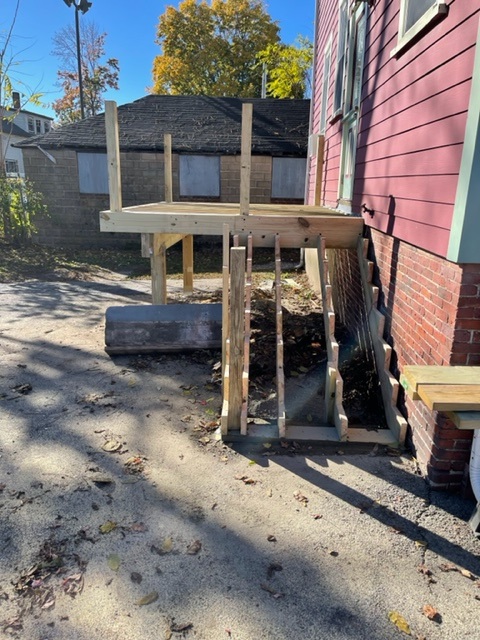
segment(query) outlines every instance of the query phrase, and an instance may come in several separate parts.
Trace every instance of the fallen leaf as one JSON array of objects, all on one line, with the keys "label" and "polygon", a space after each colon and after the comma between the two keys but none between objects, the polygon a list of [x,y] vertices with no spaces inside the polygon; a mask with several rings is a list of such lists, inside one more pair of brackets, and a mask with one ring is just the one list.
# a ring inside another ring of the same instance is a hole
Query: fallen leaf
[{"label": "fallen leaf", "polygon": [[208,436],[204,436],[200,438],[199,437],[198,442],[199,442],[204,445],[208,444],[211,440]]},{"label": "fallen leaf", "polygon": [[476,578],[477,577],[468,570],[464,569],[460,569],[460,573],[465,577],[471,580],[475,580]]},{"label": "fallen leaf", "polygon": [[121,561],[121,560],[118,554],[113,553],[108,556],[107,560],[107,564],[109,568],[113,571],[118,571],[120,567]]},{"label": "fallen leaf", "polygon": [[272,444],[271,446],[271,443],[266,442],[268,443],[263,443],[263,447],[267,449],[271,448]]},{"label": "fallen leaf", "polygon": [[137,533],[142,533],[147,531],[148,529],[147,525],[146,525],[142,522],[134,522],[130,527],[130,531]]},{"label": "fallen leaf", "polygon": [[240,480],[244,482],[244,484],[251,485],[255,484],[256,482],[254,479],[250,478],[246,475],[237,475],[236,474],[235,479]]},{"label": "fallen leaf", "polygon": [[115,440],[108,440],[103,444],[101,448],[105,451],[108,452],[115,452],[119,451],[122,447],[122,443]]},{"label": "fallen leaf", "polygon": [[102,534],[106,534],[111,532],[117,528],[117,523],[109,520],[103,524],[99,526],[99,529]]},{"label": "fallen leaf", "polygon": [[300,502],[305,506],[307,506],[309,500],[308,499],[308,498],[299,491],[298,490],[293,493],[296,500]]},{"label": "fallen leaf", "polygon": [[275,536],[273,535],[268,535],[267,538],[268,541],[271,542],[276,542],[277,540]]},{"label": "fallen leaf", "polygon": [[267,576],[269,579],[273,576],[275,572],[279,572],[283,570],[283,568],[281,564],[277,563],[270,563],[270,564],[267,570]]},{"label": "fallen leaf", "polygon": [[395,611],[388,612],[388,618],[399,630],[403,632],[407,635],[411,635],[410,627],[408,623],[405,619],[399,612]]},{"label": "fallen leaf", "polygon": [[415,546],[418,548],[425,548],[428,546],[426,541],[416,540],[415,542]]},{"label": "fallen leaf", "polygon": [[261,583],[260,585],[261,589],[268,592],[269,593],[276,599],[278,599],[284,596],[284,594],[276,591],[276,590],[265,583]]},{"label": "fallen leaf", "polygon": [[449,563],[444,563],[440,565],[439,564],[439,569],[444,572],[457,571],[458,571],[458,567],[456,565]]},{"label": "fallen leaf", "polygon": [[431,576],[432,574],[431,570],[429,569],[428,568],[426,565],[422,564],[423,565],[419,565],[418,570],[421,574],[428,576]]},{"label": "fallen leaf", "polygon": [[202,546],[202,544],[200,540],[194,540],[187,548],[187,554],[191,555],[195,555],[201,550]]},{"label": "fallen leaf", "polygon": [[428,604],[427,604],[423,606],[422,611],[425,616],[429,619],[433,621],[439,621],[440,617],[439,611],[435,609],[432,605]]},{"label": "fallen leaf", "polygon": [[324,515],[316,513],[318,514],[313,514],[312,516],[314,520],[317,520],[323,518],[323,516]]},{"label": "fallen leaf", "polygon": [[158,599],[159,595],[157,591],[150,592],[152,593],[147,594],[135,602],[135,605],[140,606],[145,606],[150,604],[154,602]]},{"label": "fallen leaf", "polygon": [[172,623],[170,627],[170,630],[174,633],[181,633],[190,629],[194,627],[192,623]]},{"label": "fallen leaf", "polygon": [[308,414],[307,416],[307,420],[310,424],[313,420],[313,418],[312,414]]}]

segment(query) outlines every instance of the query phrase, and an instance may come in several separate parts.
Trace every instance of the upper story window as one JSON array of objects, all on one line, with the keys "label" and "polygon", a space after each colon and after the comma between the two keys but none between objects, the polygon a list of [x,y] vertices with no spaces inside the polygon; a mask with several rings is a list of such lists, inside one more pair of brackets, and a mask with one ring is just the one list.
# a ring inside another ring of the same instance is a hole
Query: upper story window
[{"label": "upper story window", "polygon": [[333,109],[333,118],[342,113],[343,108],[344,86],[348,46],[349,28],[348,3],[347,0],[341,0],[339,10],[339,23],[338,40],[337,55],[335,75],[335,83]]},{"label": "upper story window", "polygon": [[34,133],[35,132],[34,119],[30,117],[28,117],[27,121],[28,127],[28,131],[32,133]]},{"label": "upper story window", "polygon": [[18,174],[19,172],[19,165],[17,160],[6,159],[5,162],[5,169],[7,174]]},{"label": "upper story window", "polygon": [[448,6],[444,0],[401,0],[399,23],[399,34],[397,46],[391,51],[391,56],[397,55],[413,40],[431,25],[440,19],[448,13]]},{"label": "upper story window", "polygon": [[40,119],[36,119],[35,122],[35,129],[37,134],[40,134],[41,132],[41,125],[42,123]]},{"label": "upper story window", "polygon": [[319,130],[321,134],[325,133],[327,116],[328,94],[330,82],[331,56],[332,42],[331,43],[331,36],[325,50],[322,89],[322,95],[320,115]]}]

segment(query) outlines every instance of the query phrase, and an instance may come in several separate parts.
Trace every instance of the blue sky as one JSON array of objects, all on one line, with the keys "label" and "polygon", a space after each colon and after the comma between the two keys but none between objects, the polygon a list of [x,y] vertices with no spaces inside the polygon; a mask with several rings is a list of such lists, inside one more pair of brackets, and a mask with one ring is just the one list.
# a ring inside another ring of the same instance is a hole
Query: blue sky
[{"label": "blue sky", "polygon": [[[153,59],[159,52],[159,47],[154,42],[158,18],[168,5],[178,6],[178,1],[166,2],[155,0],[92,0],[92,6],[85,17],[94,20],[100,31],[107,32],[107,56],[119,58],[120,68],[120,91],[111,91],[105,96],[121,104],[143,97],[151,83],[151,70]],[[54,117],[53,112],[47,105],[60,96],[56,83],[57,59],[51,56],[53,34],[69,23],[74,24],[74,9],[69,7],[61,0],[20,0],[20,10],[15,27],[13,44],[17,61],[21,62],[14,73],[33,89],[38,89],[43,95],[42,99],[46,106],[38,110]],[[299,33],[313,38],[314,0],[270,0],[266,2],[270,15],[280,23],[282,40],[287,43],[293,42]],[[1,0],[0,31],[2,35],[11,24],[16,0]]]}]

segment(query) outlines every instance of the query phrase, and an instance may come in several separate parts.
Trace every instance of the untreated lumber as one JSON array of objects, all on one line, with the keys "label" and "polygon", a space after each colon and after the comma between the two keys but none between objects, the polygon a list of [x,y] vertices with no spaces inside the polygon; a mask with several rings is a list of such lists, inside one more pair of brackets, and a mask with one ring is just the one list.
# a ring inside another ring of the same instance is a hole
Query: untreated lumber
[{"label": "untreated lumber", "polygon": [[231,233],[240,235],[242,243],[246,243],[246,237],[251,233],[253,240],[253,246],[273,247],[275,234],[280,234],[280,246],[293,248],[316,247],[318,234],[324,236],[326,248],[355,248],[363,225],[363,219],[351,217],[321,215],[308,217],[302,216],[266,216],[248,215],[196,213],[193,206],[191,213],[167,213],[163,214],[131,212],[126,210],[120,213],[108,211],[100,213],[100,231],[144,233],[174,233],[200,235],[222,235],[223,224],[228,224]]},{"label": "untreated lumber", "polygon": [[252,120],[253,122],[253,105],[250,103],[244,103],[242,106],[242,119],[241,142],[241,164],[240,187],[240,215],[248,215],[249,211],[250,199],[251,160]]},{"label": "untreated lumber", "polygon": [[372,283],[373,264],[369,263],[367,258],[368,244],[368,239],[358,238],[357,252],[363,289],[367,306],[366,310],[373,347],[376,366],[379,378],[381,391],[387,424],[401,446],[405,442],[407,427],[407,422],[396,406],[399,387],[399,383],[389,370],[392,350],[383,338],[385,319],[376,306],[378,297],[378,288],[374,287]]},{"label": "untreated lumber", "polygon": [[400,379],[400,381],[407,394],[414,399],[418,399],[418,389],[419,385],[424,384],[432,385],[436,384],[443,385],[449,384],[466,385],[476,385],[480,384],[480,366],[464,366],[406,365],[403,369]]},{"label": "untreated lumber", "polygon": [[251,337],[251,312],[252,290],[253,245],[251,236],[247,238],[246,256],[247,254],[246,265],[245,291],[244,346],[244,352],[243,387],[243,399],[240,430],[242,435],[247,435],[248,404],[249,388],[250,343]]},{"label": "untreated lumber", "polygon": [[284,438],[286,426],[285,395],[284,353],[283,330],[282,295],[281,274],[281,263],[280,238],[277,234],[275,237],[275,292],[276,314],[276,369],[278,429],[280,438]]},{"label": "untreated lumber", "polygon": [[193,235],[186,235],[182,241],[182,253],[183,275],[183,289],[185,293],[189,293],[193,292],[194,255]]},{"label": "untreated lumber", "polygon": [[229,360],[228,420],[228,430],[240,430],[240,425],[243,397],[243,367],[244,345],[244,304],[245,282],[245,247],[231,247],[230,252],[230,303],[229,336],[230,349]]},{"label": "untreated lumber", "polygon": [[230,253],[230,233],[228,225],[223,225],[223,248],[222,279],[222,383],[224,388],[223,391],[225,395],[225,372],[227,352],[226,346],[227,346],[229,319],[229,301],[230,297],[229,292],[229,275]]},{"label": "untreated lumber", "polygon": [[164,241],[165,237],[164,234],[154,234],[151,258],[151,270],[152,292],[152,302],[154,305],[165,304],[167,303],[167,281],[166,258],[166,247]]},{"label": "untreated lumber", "polygon": [[117,114],[117,106],[115,101],[105,101],[105,115],[106,137],[107,151],[110,210],[113,212],[122,212],[121,177],[119,139],[119,134]]}]

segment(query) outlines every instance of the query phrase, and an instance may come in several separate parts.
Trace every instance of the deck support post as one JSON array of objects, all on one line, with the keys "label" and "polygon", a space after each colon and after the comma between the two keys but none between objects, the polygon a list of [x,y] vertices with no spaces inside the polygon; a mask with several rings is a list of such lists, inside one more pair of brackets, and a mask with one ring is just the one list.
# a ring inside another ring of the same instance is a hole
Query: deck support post
[{"label": "deck support post", "polygon": [[117,113],[117,106],[115,101],[105,101],[105,116],[106,136],[107,150],[110,211],[115,212],[122,212],[121,177],[119,139],[119,133]]},{"label": "deck support post", "polygon": [[242,121],[241,144],[241,164],[240,187],[240,215],[249,215],[250,197],[251,160],[252,123],[253,121],[253,105],[250,103],[244,103],[242,106]]},{"label": "deck support post", "polygon": [[229,366],[228,417],[227,430],[236,430],[240,428],[243,399],[244,342],[244,307],[245,285],[245,263],[246,251],[245,247],[232,247],[230,251],[230,307],[229,330]]}]

